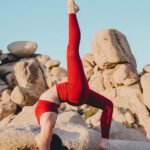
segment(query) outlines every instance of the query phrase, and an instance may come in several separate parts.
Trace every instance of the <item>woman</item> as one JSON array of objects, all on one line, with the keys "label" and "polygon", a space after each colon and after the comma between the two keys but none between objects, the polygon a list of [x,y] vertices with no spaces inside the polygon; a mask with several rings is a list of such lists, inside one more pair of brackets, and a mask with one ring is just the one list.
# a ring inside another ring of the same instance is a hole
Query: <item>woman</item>
[{"label": "woman", "polygon": [[67,62],[68,78],[68,82],[59,83],[55,86],[45,92],[41,95],[40,99],[37,104],[35,111],[36,116],[39,124],[40,124],[41,128],[41,132],[40,133],[36,138],[37,143],[39,146],[41,150],[49,150],[50,148],[50,144],[52,135],[52,131],[56,121],[58,109],[60,105],[62,102],[66,102],[74,106],[79,106],[83,104],[87,104],[97,108],[99,108],[103,110],[100,122],[101,122],[101,127],[102,139],[100,143],[100,147],[104,149],[108,149],[109,143],[109,134],[112,116],[113,110],[113,104],[110,100],[99,94],[90,89],[83,68],[81,60],[79,54],[80,32],[80,31],[76,16],[76,12],[80,9],[79,8],[75,3],[74,0],[67,0],[67,5],[69,20],[69,40],[67,50]]}]

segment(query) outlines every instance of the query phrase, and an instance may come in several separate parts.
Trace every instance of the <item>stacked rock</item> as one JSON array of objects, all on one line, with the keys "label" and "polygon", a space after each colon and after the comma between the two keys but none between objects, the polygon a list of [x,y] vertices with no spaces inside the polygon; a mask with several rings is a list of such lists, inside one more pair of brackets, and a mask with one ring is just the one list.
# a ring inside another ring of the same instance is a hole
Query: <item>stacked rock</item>
[{"label": "stacked rock", "polygon": [[[121,32],[113,29],[107,29],[97,33],[92,42],[92,53],[88,53],[84,56],[82,61],[83,63],[85,73],[89,82],[90,88],[107,97],[114,103],[113,119],[110,132],[110,137],[113,139],[118,139],[140,141],[147,141],[150,137],[150,128],[149,124],[150,120],[150,105],[149,101],[150,77],[150,65],[146,66],[141,74],[138,73],[136,67],[136,62],[126,38]],[[0,136],[4,140],[0,143],[3,147],[3,149],[13,149],[15,145],[17,148],[29,146],[28,148],[32,149],[31,147],[37,147],[34,138],[35,136],[40,130],[35,117],[34,112],[35,104],[40,96],[46,89],[50,88],[59,82],[66,81],[67,79],[67,72],[64,68],[60,67],[60,62],[45,55],[35,54],[37,47],[36,43],[28,41],[12,42],[8,47],[10,53],[4,54],[0,50],[0,94],[1,92],[0,101],[0,127],[4,127],[0,131]],[[103,110],[97,110],[85,105],[78,107],[73,107],[68,104],[61,105],[61,110],[69,111],[63,113],[60,111],[54,131],[62,138],[64,144],[69,148],[93,149],[98,149],[98,145],[101,138],[99,131],[101,131],[100,126],[100,118]],[[126,149],[126,144],[122,145],[122,141],[119,146],[112,140],[112,147],[122,148]],[[144,149],[144,144],[149,150],[150,143],[146,142],[140,146]],[[132,148],[140,145],[130,141]],[[92,127],[97,130],[90,129],[88,128]],[[80,115],[87,121],[85,122]],[[77,112],[70,112],[71,110]],[[8,137],[10,134],[12,138]],[[146,133],[147,138],[145,136]]]},{"label": "stacked rock", "polygon": [[6,80],[4,80],[7,75],[12,72],[13,66],[14,65],[13,61],[16,61],[15,56],[12,54],[7,53],[9,54],[3,54],[1,49],[0,54],[0,95],[1,95],[3,90],[7,89],[9,85],[8,84]]},{"label": "stacked rock", "polygon": [[145,105],[146,105],[149,110],[150,110],[150,99],[149,101],[150,93],[149,91],[150,87],[150,65],[146,65],[143,70],[143,72],[141,78],[140,77],[141,86],[143,90],[143,101]]},{"label": "stacked rock", "polygon": [[[126,38],[122,33],[114,29],[106,29],[97,33],[94,38],[92,42],[92,53],[86,54],[83,58],[83,63],[85,72],[87,77],[89,81],[90,88],[96,91],[112,100],[114,104],[114,109],[113,118],[114,120],[126,125],[129,127],[135,127],[135,128],[143,126],[146,132],[148,138],[150,139],[150,127],[148,122],[150,122],[150,111],[147,110],[150,109],[149,92],[150,86],[150,66],[146,66],[144,69],[144,72],[141,78],[141,84],[140,81],[140,75],[137,71],[136,67],[137,67],[135,59],[131,51],[130,47]],[[141,90],[141,85],[143,90]]]},{"label": "stacked rock", "polygon": [[12,114],[16,113],[21,110],[24,106],[30,106],[34,105],[37,101],[39,97],[44,91],[63,79],[64,78],[66,78],[67,73],[65,69],[59,67],[60,63],[59,61],[51,59],[47,56],[39,54],[35,54],[36,50],[38,46],[35,42],[27,41],[17,41],[19,42],[15,42],[8,45],[8,50],[11,52],[3,55],[1,50],[0,61],[1,61],[0,70],[0,91],[1,95],[0,108],[1,109],[0,116],[0,120]]}]

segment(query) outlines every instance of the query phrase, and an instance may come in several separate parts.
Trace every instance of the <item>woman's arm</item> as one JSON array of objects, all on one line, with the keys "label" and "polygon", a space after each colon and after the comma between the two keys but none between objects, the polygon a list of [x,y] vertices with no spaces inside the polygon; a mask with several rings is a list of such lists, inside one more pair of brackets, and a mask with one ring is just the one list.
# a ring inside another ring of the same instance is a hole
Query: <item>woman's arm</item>
[{"label": "woman's arm", "polygon": [[50,150],[50,145],[53,132],[53,129],[55,125],[57,117],[57,114],[53,112],[47,112],[43,114],[42,115],[40,119],[41,132],[40,133],[36,138],[36,141],[40,149],[41,150]]}]

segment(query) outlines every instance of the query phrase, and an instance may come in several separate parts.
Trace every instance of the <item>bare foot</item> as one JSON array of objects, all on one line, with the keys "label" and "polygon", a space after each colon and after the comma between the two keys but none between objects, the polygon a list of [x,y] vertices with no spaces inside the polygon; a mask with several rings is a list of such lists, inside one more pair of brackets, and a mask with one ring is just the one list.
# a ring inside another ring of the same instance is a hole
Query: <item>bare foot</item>
[{"label": "bare foot", "polygon": [[105,138],[102,138],[99,146],[100,150],[109,150],[110,148],[110,146],[109,139]]},{"label": "bare foot", "polygon": [[67,0],[67,3],[68,13],[77,13],[79,11],[79,7],[78,6],[75,2],[74,0]]},{"label": "bare foot", "polygon": [[79,11],[79,7],[75,2],[74,0],[73,0],[74,4],[74,9],[76,13]]}]

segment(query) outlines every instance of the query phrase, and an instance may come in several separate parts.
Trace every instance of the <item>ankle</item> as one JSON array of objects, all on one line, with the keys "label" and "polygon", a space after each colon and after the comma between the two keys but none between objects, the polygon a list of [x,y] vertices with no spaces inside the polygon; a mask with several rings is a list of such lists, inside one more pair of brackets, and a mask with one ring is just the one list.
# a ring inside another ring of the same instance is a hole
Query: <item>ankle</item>
[{"label": "ankle", "polygon": [[75,14],[75,13],[74,9],[68,9],[68,14]]},{"label": "ankle", "polygon": [[71,0],[67,0],[67,6],[68,14],[75,13],[73,1]]}]

